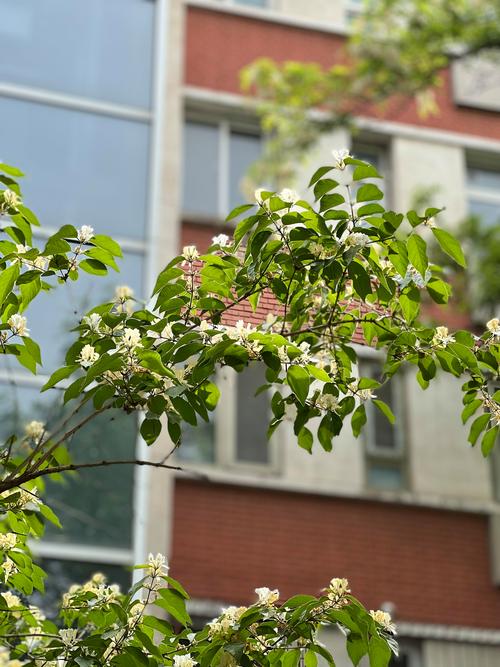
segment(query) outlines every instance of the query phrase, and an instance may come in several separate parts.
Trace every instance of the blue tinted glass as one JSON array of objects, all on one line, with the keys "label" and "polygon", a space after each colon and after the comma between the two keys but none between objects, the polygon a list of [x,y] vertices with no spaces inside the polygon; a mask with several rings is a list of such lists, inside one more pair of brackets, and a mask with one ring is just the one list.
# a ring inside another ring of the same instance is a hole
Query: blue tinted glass
[{"label": "blue tinted glass", "polygon": [[500,171],[496,170],[472,168],[468,168],[467,173],[468,185],[471,187],[492,191],[496,193],[500,193]]},{"label": "blue tinted glass", "polygon": [[249,187],[248,172],[249,167],[260,157],[261,151],[261,142],[260,137],[253,135],[232,132],[230,138],[230,185],[229,183],[230,210],[249,200],[249,189],[253,192],[254,188]]},{"label": "blue tinted glass", "polygon": [[258,7],[267,7],[268,5],[268,1],[270,0],[235,0],[236,4],[243,5]]},{"label": "blue tinted glass", "polygon": [[38,215],[42,225],[58,227],[63,224],[91,224],[98,233],[106,233],[118,237],[144,238],[147,196],[148,168],[149,128],[147,124],[0,97],[0,125],[3,129],[1,158],[6,162],[16,165],[26,173],[22,186],[26,202]]},{"label": "blue tinted glass", "polygon": [[[104,277],[98,277],[81,272],[79,279],[75,282],[68,280],[66,284],[58,285],[49,292],[41,292],[28,307],[26,313],[30,335],[41,347],[43,366],[41,372],[48,375],[58,366],[63,364],[65,353],[77,335],[69,330],[77,325],[86,311],[100,303],[113,300],[115,286],[126,284],[133,288],[139,298],[142,294],[142,277],[143,259],[140,255],[126,254],[123,260],[117,260],[121,270],[119,274],[112,270]],[[9,355],[0,355],[0,367],[19,372],[21,368],[17,361]]]},{"label": "blue tinted glass", "polygon": [[188,216],[192,214],[203,217],[214,218],[219,215],[219,126],[193,122],[186,122],[184,130],[183,192],[183,213]]},{"label": "blue tinted glass", "polygon": [[0,0],[0,36],[2,47],[2,56],[0,60],[0,81],[41,88],[128,105],[150,107],[154,14],[155,2],[148,0],[29,0]]},{"label": "blue tinted glass", "polygon": [[384,490],[397,490],[403,488],[404,482],[402,468],[397,466],[392,466],[388,464],[368,462],[367,477],[367,483],[370,488]]},{"label": "blue tinted glass", "polygon": [[198,425],[195,427],[187,424],[182,426],[182,442],[176,454],[179,460],[187,462],[194,462],[211,463],[215,462],[215,438],[213,418],[210,414],[211,420],[207,423],[198,417]]},{"label": "blue tinted glass", "polygon": [[[61,482],[46,480],[45,497],[60,519],[63,527],[62,531],[49,524],[45,535],[52,541],[130,548],[132,538],[133,466],[120,466],[119,471],[110,465],[102,468],[84,469],[75,474],[65,472]],[[74,463],[81,463],[104,460],[130,459],[134,457],[137,428],[136,414],[128,415],[119,411],[108,412],[98,416],[75,434],[67,446]],[[0,439],[4,439],[14,432],[23,437],[25,424],[34,419],[40,420],[46,425],[48,433],[53,432],[76,406],[71,404],[62,406],[62,392],[57,388],[41,394],[37,389],[13,384],[0,384]],[[78,415],[69,422],[68,429],[84,416],[89,408],[83,408]]]},{"label": "blue tinted glass", "polygon": [[470,214],[478,217],[485,226],[493,226],[500,223],[500,204],[481,201],[471,199],[469,202],[469,212]]}]

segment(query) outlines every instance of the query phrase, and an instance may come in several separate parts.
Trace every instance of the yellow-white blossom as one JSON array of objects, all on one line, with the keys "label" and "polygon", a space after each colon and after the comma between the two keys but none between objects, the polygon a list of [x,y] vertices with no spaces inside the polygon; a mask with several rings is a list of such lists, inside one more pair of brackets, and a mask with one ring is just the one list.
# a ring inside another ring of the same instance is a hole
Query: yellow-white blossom
[{"label": "yellow-white blossom", "polygon": [[284,203],[294,204],[300,199],[300,195],[294,190],[289,188],[285,188],[279,193],[279,197]]},{"label": "yellow-white blossom", "polygon": [[316,406],[321,409],[327,411],[333,412],[337,410],[339,405],[338,398],[332,395],[333,394],[321,394],[316,400]]},{"label": "yellow-white blossom", "polygon": [[497,337],[500,336],[500,319],[498,318],[493,318],[487,322],[486,326],[489,332],[493,335]]},{"label": "yellow-white blossom", "polygon": [[188,652],[187,654],[183,655],[175,655],[173,659],[173,667],[192,667],[197,663]]},{"label": "yellow-white blossom", "polygon": [[84,225],[78,229],[77,233],[77,237],[80,243],[86,243],[92,239],[94,235],[94,229],[88,225]]},{"label": "yellow-white blossom", "polygon": [[27,318],[21,315],[16,313],[11,316],[8,320],[8,324],[13,334],[23,337],[29,337],[29,330],[27,327]]},{"label": "yellow-white blossom", "polygon": [[368,235],[359,232],[355,232],[348,235],[345,240],[345,245],[349,247],[365,247],[369,244],[371,239]]},{"label": "yellow-white blossom", "polygon": [[76,360],[82,367],[87,368],[89,367],[99,359],[99,354],[92,345],[86,344],[82,349],[79,355]]},{"label": "yellow-white blossom", "polygon": [[16,209],[21,203],[21,199],[12,189],[6,188],[8,189],[3,190],[3,197],[5,205],[9,208]]},{"label": "yellow-white blossom", "polygon": [[454,336],[449,334],[448,328],[445,326],[440,326],[436,328],[435,333],[432,340],[432,344],[439,347],[444,347],[448,344],[454,342],[455,340]]},{"label": "yellow-white blossom", "polygon": [[212,244],[218,245],[221,247],[225,247],[230,244],[229,243],[230,240],[228,235],[222,233],[212,238]]},{"label": "yellow-white blossom", "polygon": [[380,610],[370,610],[370,614],[374,621],[380,625],[381,625],[383,629],[393,634],[396,634],[396,627],[392,620],[391,615],[387,612]]},{"label": "yellow-white blossom", "polygon": [[302,341],[304,342],[301,342],[299,346],[298,346],[302,353],[298,359],[299,364],[307,364],[311,362],[312,361],[310,353],[310,344],[306,341]]},{"label": "yellow-white blossom", "polygon": [[148,557],[148,575],[153,578],[163,575],[167,575],[169,568],[165,556],[158,552],[155,557],[151,552]]},{"label": "yellow-white blossom", "polygon": [[234,340],[238,340],[242,341],[247,339],[250,334],[255,333],[256,329],[250,324],[245,324],[243,320],[238,320],[234,327],[229,327],[227,330],[227,335]]},{"label": "yellow-white blossom", "polygon": [[1,567],[5,575],[5,581],[7,582],[8,578],[13,574],[17,573],[18,571],[16,564],[8,557],[7,557],[2,564]]},{"label": "yellow-white blossom", "polygon": [[0,550],[4,551],[8,551],[15,548],[17,542],[17,538],[16,534],[8,532],[9,533],[0,534]]},{"label": "yellow-white blossom", "polygon": [[24,663],[16,659],[10,659],[10,650],[6,647],[2,646],[0,649],[0,667],[23,667]]},{"label": "yellow-white blossom", "polygon": [[9,591],[6,591],[1,593],[2,596],[8,607],[9,608],[19,607],[21,606],[21,602],[20,598]]},{"label": "yellow-white blossom", "polygon": [[87,326],[90,330],[94,332],[98,332],[102,321],[102,316],[97,313],[91,313],[91,314],[83,318],[83,324]]},{"label": "yellow-white blossom", "polygon": [[71,628],[67,629],[63,629],[59,630],[59,635],[62,641],[65,645],[69,647],[74,646],[78,639],[78,633],[77,629]]},{"label": "yellow-white blossom", "polygon": [[290,363],[290,359],[288,354],[287,352],[287,348],[284,344],[283,346],[279,346],[277,349],[278,357],[281,363],[284,364]]},{"label": "yellow-white blossom", "polygon": [[121,340],[121,344],[128,350],[132,350],[141,345],[141,333],[138,329],[132,328],[125,328]]},{"label": "yellow-white blossom", "polygon": [[197,260],[200,256],[198,251],[195,245],[189,245],[183,247],[182,252],[182,256],[186,262],[191,263]]},{"label": "yellow-white blossom", "polygon": [[346,597],[350,592],[349,583],[347,579],[343,578],[333,578],[330,582],[329,586],[326,590],[327,596],[334,604],[339,605],[347,602]]},{"label": "yellow-white blossom", "polygon": [[167,323],[160,333],[160,337],[164,339],[172,341],[173,339],[174,341],[174,336],[172,328],[172,325],[169,323]]},{"label": "yellow-white blossom", "polygon": [[258,597],[258,604],[268,606],[272,605],[279,600],[279,592],[276,588],[272,590],[267,587],[262,587],[254,589]]},{"label": "yellow-white blossom", "polygon": [[218,333],[211,337],[211,338],[210,342],[215,345],[216,344],[220,342],[224,339],[224,335],[222,333]]},{"label": "yellow-white blossom", "polygon": [[30,439],[38,441],[43,435],[45,431],[45,424],[40,421],[34,420],[25,425],[25,431],[26,437],[30,438]]},{"label": "yellow-white blossom", "polygon": [[331,151],[335,161],[334,168],[341,170],[344,170],[346,167],[345,160],[351,157],[349,150],[344,148],[345,149],[333,150]]},{"label": "yellow-white blossom", "polygon": [[122,303],[129,299],[133,298],[134,294],[133,289],[126,285],[122,285],[115,288],[115,300]]}]

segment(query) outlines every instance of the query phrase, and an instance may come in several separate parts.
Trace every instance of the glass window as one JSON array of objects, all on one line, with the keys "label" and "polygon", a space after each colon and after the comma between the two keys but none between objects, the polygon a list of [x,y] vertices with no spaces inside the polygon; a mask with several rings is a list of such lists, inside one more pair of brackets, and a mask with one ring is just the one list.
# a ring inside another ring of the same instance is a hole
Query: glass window
[{"label": "glass window", "polygon": [[256,396],[255,395],[259,387],[266,383],[264,367],[254,363],[249,365],[245,370],[244,375],[237,375],[237,412],[236,417],[237,421],[236,436],[235,457],[237,462],[267,464],[270,460],[269,442],[267,436],[267,430],[269,425],[270,415],[269,397],[267,392],[263,392]]},{"label": "glass window", "polygon": [[369,488],[381,490],[399,490],[404,487],[403,472],[400,466],[396,464],[378,462],[371,459],[367,461],[367,483]]},{"label": "glass window", "polygon": [[500,170],[489,169],[474,167],[468,167],[467,172],[468,200],[470,214],[478,217],[485,226],[493,227],[500,222]]},{"label": "glass window", "polygon": [[249,6],[260,7],[267,7],[269,3],[269,0],[234,0],[236,4]]},{"label": "glass window", "polygon": [[[133,494],[133,466],[124,465],[85,469],[72,473],[65,473],[59,482],[46,478],[46,498],[60,518],[63,527],[62,531],[51,525],[47,524],[46,535],[53,542],[65,542],[124,548],[130,548],[132,541],[131,521]],[[98,416],[75,434],[67,446],[74,463],[134,458],[137,429],[136,414],[128,415],[120,411],[110,411]],[[36,388],[2,384],[0,392],[0,437],[4,439],[14,432],[23,435],[25,424],[35,418],[45,422],[49,433],[59,427],[69,412],[75,409],[76,402],[64,407],[62,403],[62,393],[55,390],[40,394]],[[87,408],[82,408],[81,412],[70,423],[77,423],[86,413]]]},{"label": "glass window", "polygon": [[2,159],[21,168],[27,175],[21,184],[27,204],[36,211],[43,225],[56,227],[65,224],[91,224],[97,232],[119,237],[144,238],[148,184],[149,146],[149,126],[145,123],[114,118],[24,101],[3,98],[0,105],[0,126],[10,130],[2,135]]},{"label": "glass window", "polygon": [[0,80],[7,82],[57,91],[126,105],[150,107],[154,15],[155,3],[148,0],[20,0],[0,0],[2,57],[0,61]]},{"label": "glass window", "polygon": [[468,185],[472,188],[483,189],[487,191],[493,191],[500,195],[500,171],[496,171],[491,169],[487,169],[472,167],[468,167]]},{"label": "glass window", "polygon": [[245,182],[249,168],[259,157],[261,153],[261,141],[260,137],[254,135],[231,132],[230,141],[230,158],[229,209],[226,214],[236,207],[249,200],[249,189],[255,190],[248,185],[245,189]]},{"label": "glass window", "polygon": [[177,457],[181,462],[215,463],[215,432],[212,414],[210,414],[210,421],[207,423],[199,418],[198,426],[183,425],[182,442],[177,452]]},{"label": "glass window", "polygon": [[186,122],[184,132],[184,158],[183,181],[183,210],[187,215],[196,214],[206,217],[216,217],[220,214],[219,201],[219,183],[220,173],[219,162],[220,158],[219,145],[219,126],[193,122]]},{"label": "glass window", "polygon": [[492,227],[500,223],[500,195],[498,203],[481,201],[471,197],[469,200],[469,213],[479,218],[482,224],[489,227]]}]

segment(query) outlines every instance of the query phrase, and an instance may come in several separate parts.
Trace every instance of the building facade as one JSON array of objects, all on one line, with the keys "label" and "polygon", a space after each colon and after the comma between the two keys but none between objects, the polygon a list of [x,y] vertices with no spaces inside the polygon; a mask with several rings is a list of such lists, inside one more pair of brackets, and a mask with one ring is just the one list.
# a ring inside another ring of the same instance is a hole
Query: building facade
[{"label": "building facade", "polygon": [[[187,432],[178,456],[187,471],[174,476],[155,468],[71,480],[69,491],[50,491],[72,530],[48,535],[38,550],[47,567],[63,585],[99,567],[125,583],[128,567],[151,551],[167,552],[173,573],[190,590],[192,615],[200,620],[213,617],[226,604],[251,602],[255,586],[278,587],[284,597],[296,593],[317,593],[334,576],[347,577],[355,594],[370,608],[390,608],[398,622],[404,667],[485,666],[500,664],[500,466],[471,449],[460,420],[460,386],[443,376],[425,393],[408,373],[389,385],[386,398],[398,416],[394,431],[372,415],[362,439],[343,433],[329,455],[316,446],[312,457],[295,445],[291,425],[284,425],[268,445],[264,432],[269,409],[265,396],[252,397],[260,380],[258,368],[242,378],[221,372],[222,401],[209,426]],[[248,196],[244,175],[263,147],[253,105],[239,93],[239,71],[258,56],[332,64],[361,5],[355,0],[98,0],[82,3],[75,0],[0,0],[3,18],[0,30],[7,55],[0,64],[0,127],[13,129],[2,138],[2,158],[26,171],[25,199],[40,216],[46,232],[64,223],[88,224],[119,239],[125,252],[122,273],[100,284],[103,293],[125,282],[146,299],[156,272],[186,243],[206,249],[214,235],[228,229],[222,222],[229,209]],[[354,137],[342,129],[321,138],[295,184],[305,195],[305,176],[330,160],[330,149],[345,147],[377,164],[385,177],[386,200],[394,210],[407,210],[418,193],[427,190],[434,204],[447,206],[442,218],[452,227],[474,212],[487,224],[497,224],[500,217],[500,96],[491,83],[488,94],[477,95],[451,71],[438,92],[439,115],[421,119],[413,103],[391,107],[382,115],[372,110],[357,118]],[[89,294],[89,285],[76,283],[77,292],[56,297],[56,303],[28,313],[34,337],[46,346],[68,322],[82,317]],[[38,401],[43,375],[35,379],[1,365],[3,409],[20,423],[50,409]],[[151,452],[143,452],[134,420],[118,425],[100,424],[100,431],[75,444],[99,457],[95,441],[119,442],[124,452],[140,447],[142,456],[158,457],[170,444],[163,435]],[[364,373],[378,372],[377,354],[363,348]],[[50,347],[44,374],[57,362],[58,349]],[[340,646],[340,637],[332,633],[323,641]],[[340,647],[336,665],[348,664]]]}]

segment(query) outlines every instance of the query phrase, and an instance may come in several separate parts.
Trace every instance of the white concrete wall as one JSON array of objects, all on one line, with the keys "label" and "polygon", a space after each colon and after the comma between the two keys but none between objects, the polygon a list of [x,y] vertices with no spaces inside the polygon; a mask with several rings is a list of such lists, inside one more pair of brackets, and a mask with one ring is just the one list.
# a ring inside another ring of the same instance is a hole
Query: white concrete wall
[{"label": "white concrete wall", "polygon": [[391,172],[393,207],[397,211],[407,211],[412,206],[415,195],[420,188],[439,186],[432,198],[432,205],[446,208],[438,219],[451,226],[455,226],[467,216],[465,155],[462,147],[399,137],[394,137],[391,144]]},{"label": "white concrete wall", "polygon": [[309,2],[306,0],[272,0],[274,3],[274,8],[290,16],[308,20],[322,22],[326,25],[342,25],[344,21],[344,4],[343,0],[313,0]]}]

